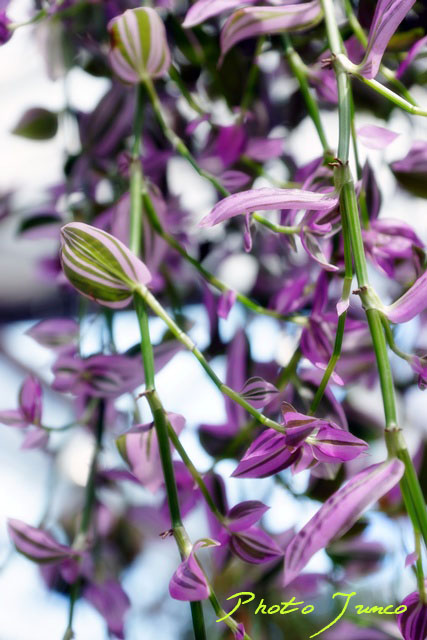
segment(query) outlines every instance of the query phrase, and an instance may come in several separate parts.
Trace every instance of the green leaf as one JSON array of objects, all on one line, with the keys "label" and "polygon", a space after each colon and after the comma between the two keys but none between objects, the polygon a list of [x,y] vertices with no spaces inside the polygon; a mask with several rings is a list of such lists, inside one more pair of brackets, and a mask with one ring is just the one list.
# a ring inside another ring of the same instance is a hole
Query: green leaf
[{"label": "green leaf", "polygon": [[44,108],[33,108],[26,111],[12,131],[13,134],[32,140],[47,140],[52,138],[56,135],[58,128],[58,115]]}]

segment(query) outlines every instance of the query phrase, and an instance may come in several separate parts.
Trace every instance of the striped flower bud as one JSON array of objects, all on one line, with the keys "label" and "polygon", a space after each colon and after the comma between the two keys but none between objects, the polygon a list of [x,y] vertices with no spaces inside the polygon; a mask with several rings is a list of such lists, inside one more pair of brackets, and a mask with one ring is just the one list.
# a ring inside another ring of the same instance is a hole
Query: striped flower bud
[{"label": "striped flower bud", "polygon": [[164,75],[170,66],[170,52],[168,46],[164,24],[155,10],[150,8],[137,8],[128,10],[121,15],[111,20],[108,26],[111,42],[110,62],[115,73],[122,81],[131,84],[136,84],[148,77],[154,78]]},{"label": "striped flower bud", "polygon": [[105,306],[113,308],[122,308],[128,305],[132,299],[133,293],[138,285],[150,282],[151,274],[145,265],[121,242],[113,236],[99,229],[83,223],[75,223],[66,224],[61,230],[61,259],[63,271],[70,282],[81,294]]}]

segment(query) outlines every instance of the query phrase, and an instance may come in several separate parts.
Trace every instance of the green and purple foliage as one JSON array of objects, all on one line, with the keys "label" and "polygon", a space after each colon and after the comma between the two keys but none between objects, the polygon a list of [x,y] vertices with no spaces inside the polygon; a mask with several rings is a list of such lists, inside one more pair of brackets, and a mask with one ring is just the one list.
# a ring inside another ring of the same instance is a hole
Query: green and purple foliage
[{"label": "green and purple foliage", "polygon": [[[38,275],[54,284],[64,312],[36,318],[26,334],[52,354],[51,375],[47,379],[36,362],[21,384],[16,406],[0,410],[0,424],[23,433],[22,449],[39,449],[47,460],[60,460],[71,430],[93,439],[92,459],[83,494],[35,526],[10,517],[6,526],[14,548],[38,566],[47,588],[63,592],[70,612],[58,639],[73,639],[81,600],[88,602],[104,619],[109,638],[144,637],[144,626],[123,583],[127,573],[157,542],[174,555],[174,568],[161,586],[166,610],[174,599],[188,602],[182,638],[255,640],[347,637],[356,640],[427,639],[427,595],[424,570],[427,543],[426,476],[426,429],[411,430],[408,450],[406,431],[411,398],[427,387],[427,281],[425,237],[412,218],[411,204],[427,197],[427,139],[411,138],[414,119],[427,123],[426,71],[427,15],[424,3],[413,0],[259,0],[169,0],[146,2],[127,0],[35,0],[25,23],[13,20],[13,2],[0,0],[0,43],[4,52],[20,28],[61,35],[63,75],[78,67],[109,85],[93,111],[83,113],[68,105],[60,114],[36,105],[18,118],[13,134],[35,141],[51,139],[71,126],[78,134],[77,152],[66,152],[63,182],[51,185],[44,206],[35,206],[20,223],[19,234],[28,241],[48,237],[55,239],[57,253],[42,259]],[[165,368],[173,372],[172,385],[189,389],[189,416],[194,382],[182,376],[183,355],[194,360],[211,387],[204,387],[205,423],[175,412],[156,385]],[[264,601],[301,604],[320,601],[319,615],[266,616]],[[290,349],[271,358],[264,349],[265,336],[252,331],[258,318],[267,318]],[[59,427],[48,424],[47,396],[71,402],[74,420]],[[203,351],[195,344],[189,310],[194,303],[203,309],[209,334]],[[117,348],[117,325],[126,314],[138,328],[139,339],[126,350]],[[381,203],[391,180],[406,204],[403,219],[394,218]],[[85,329],[98,316],[102,319],[97,350],[84,351]],[[406,125],[406,147],[399,157],[387,155],[405,136],[388,122],[397,114]],[[192,171],[194,184],[177,174],[183,185],[180,198],[172,183],[177,161]],[[14,217],[14,192],[0,198],[0,223]],[[373,611],[348,604],[354,594],[393,611]],[[209,187],[210,206],[191,207],[199,184]],[[232,278],[226,268],[236,257],[255,269]],[[310,127],[302,140],[304,163],[291,138],[303,121]],[[388,563],[398,564],[399,586],[378,571]],[[223,423],[210,422],[209,406],[223,404]],[[258,593],[261,603],[256,611],[240,598]],[[128,637],[128,620],[133,616],[138,635]],[[151,336],[159,321],[163,331],[155,342]],[[201,446],[210,462],[198,464]],[[348,597],[342,609],[334,596]],[[104,496],[114,494],[115,509]],[[377,521],[387,533],[378,537]]]}]

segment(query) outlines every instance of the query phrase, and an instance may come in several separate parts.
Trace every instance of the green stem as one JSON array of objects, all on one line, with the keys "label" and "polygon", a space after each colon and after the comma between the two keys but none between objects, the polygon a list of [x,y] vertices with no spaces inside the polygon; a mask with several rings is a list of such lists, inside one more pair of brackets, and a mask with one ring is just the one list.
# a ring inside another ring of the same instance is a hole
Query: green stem
[{"label": "green stem", "polygon": [[207,179],[217,190],[222,195],[226,197],[230,194],[221,184],[216,177],[201,168],[181,138],[171,129],[163,112],[163,108],[160,101],[153,83],[150,78],[146,78],[144,83],[156,117],[161,128],[165,136],[169,141],[173,148],[189,162],[199,175]]},{"label": "green stem", "polygon": [[148,289],[144,285],[140,284],[134,288],[134,298],[141,297],[155,314],[163,320],[173,334],[197,359],[209,377],[221,392],[229,397],[245,409],[255,418],[261,423],[280,432],[284,431],[283,426],[258,411],[235,391],[223,383],[213,370],[203,355],[188,335],[178,326]]},{"label": "green stem", "polygon": [[[333,350],[332,354],[320,384],[317,390],[309,410],[309,415],[314,415],[318,407],[341,354],[346,321],[347,311],[344,311],[339,317]],[[351,250],[351,246],[346,217],[342,214],[342,227],[344,243],[344,251],[345,273],[343,287],[342,300],[348,300],[351,291],[351,287],[353,279],[353,274]]]},{"label": "green stem", "polygon": [[188,90],[178,70],[175,65],[171,65],[169,71],[169,75],[171,79],[178,87],[180,92],[187,102],[190,107],[197,113],[201,116],[205,116],[207,114],[200,105],[196,102],[191,94]]},{"label": "green stem", "polygon": [[138,85],[136,89],[136,104],[133,131],[133,141],[130,175],[130,249],[138,256],[141,249],[142,225],[142,171],[140,155],[141,153],[141,136],[143,117],[143,110],[144,104],[143,97],[143,89],[142,85]]},{"label": "green stem", "polygon": [[316,101],[311,92],[307,79],[306,66],[294,48],[291,40],[289,34],[283,34],[282,39],[285,50],[285,54],[289,65],[298,83],[307,108],[308,113],[317,131],[325,155],[330,156],[331,154],[330,147],[327,141],[326,134],[321,121],[320,111]]},{"label": "green stem", "polygon": [[397,346],[389,323],[386,317],[382,315],[381,319],[384,331],[386,336],[387,342],[392,351],[401,358],[408,362],[411,360],[411,355],[404,352]]},{"label": "green stem", "polygon": [[[174,237],[165,231],[158,217],[152,201],[148,193],[146,185],[143,186],[143,197],[144,207],[151,224],[157,234],[161,237],[176,251],[200,273],[204,279],[221,292],[233,291],[229,286],[211,273],[196,259],[189,254]],[[303,325],[306,322],[304,317],[296,314],[284,315],[274,310],[266,308],[258,304],[243,294],[236,292],[236,299],[248,309],[253,312],[275,318],[281,320]]]},{"label": "green stem", "polygon": [[351,109],[348,77],[339,60],[342,48],[338,27],[336,22],[332,0],[322,0],[330,49],[334,58],[334,64],[338,87],[339,123],[339,144],[338,157],[335,170],[335,184],[341,191],[340,201],[343,214],[347,218],[356,274],[359,286],[361,299],[365,309],[374,348],[380,381],[385,417],[386,430],[385,435],[389,455],[397,456],[405,465],[404,475],[400,485],[405,505],[415,530],[420,530],[427,545],[427,513],[421,488],[401,430],[397,427],[397,418],[395,394],[385,335],[382,326],[380,313],[375,307],[375,301],[378,297],[370,285],[360,223],[355,190],[348,164],[349,146],[351,126]]},{"label": "green stem", "polygon": [[425,581],[424,576],[420,538],[420,533],[417,531],[415,531],[415,551],[418,557],[416,563],[416,570],[418,589],[420,594],[420,598],[421,602],[425,605],[427,604],[427,597]]},{"label": "green stem", "polygon": [[280,233],[286,235],[293,235],[301,233],[301,227],[297,226],[286,226],[280,225],[273,223],[258,213],[253,213],[252,218],[267,228],[277,233]]}]

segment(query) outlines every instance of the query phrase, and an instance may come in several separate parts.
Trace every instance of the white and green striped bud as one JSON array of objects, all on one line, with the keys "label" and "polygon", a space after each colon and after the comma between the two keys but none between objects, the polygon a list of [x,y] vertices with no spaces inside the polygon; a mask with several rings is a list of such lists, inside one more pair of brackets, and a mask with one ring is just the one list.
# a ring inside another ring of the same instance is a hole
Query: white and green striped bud
[{"label": "white and green striped bud", "polygon": [[61,230],[61,262],[64,273],[71,284],[83,295],[105,306],[113,308],[123,308],[131,302],[134,292],[140,284],[145,285],[151,281],[151,275],[144,263],[137,258],[133,252],[115,237],[99,229],[83,223],[76,222],[65,225]]},{"label": "white and green striped bud", "polygon": [[117,76],[125,83],[136,84],[147,78],[153,78],[162,76],[168,71],[170,64],[170,54],[164,25],[156,10],[149,8],[129,9],[109,22],[108,28],[111,40],[110,63]]}]

